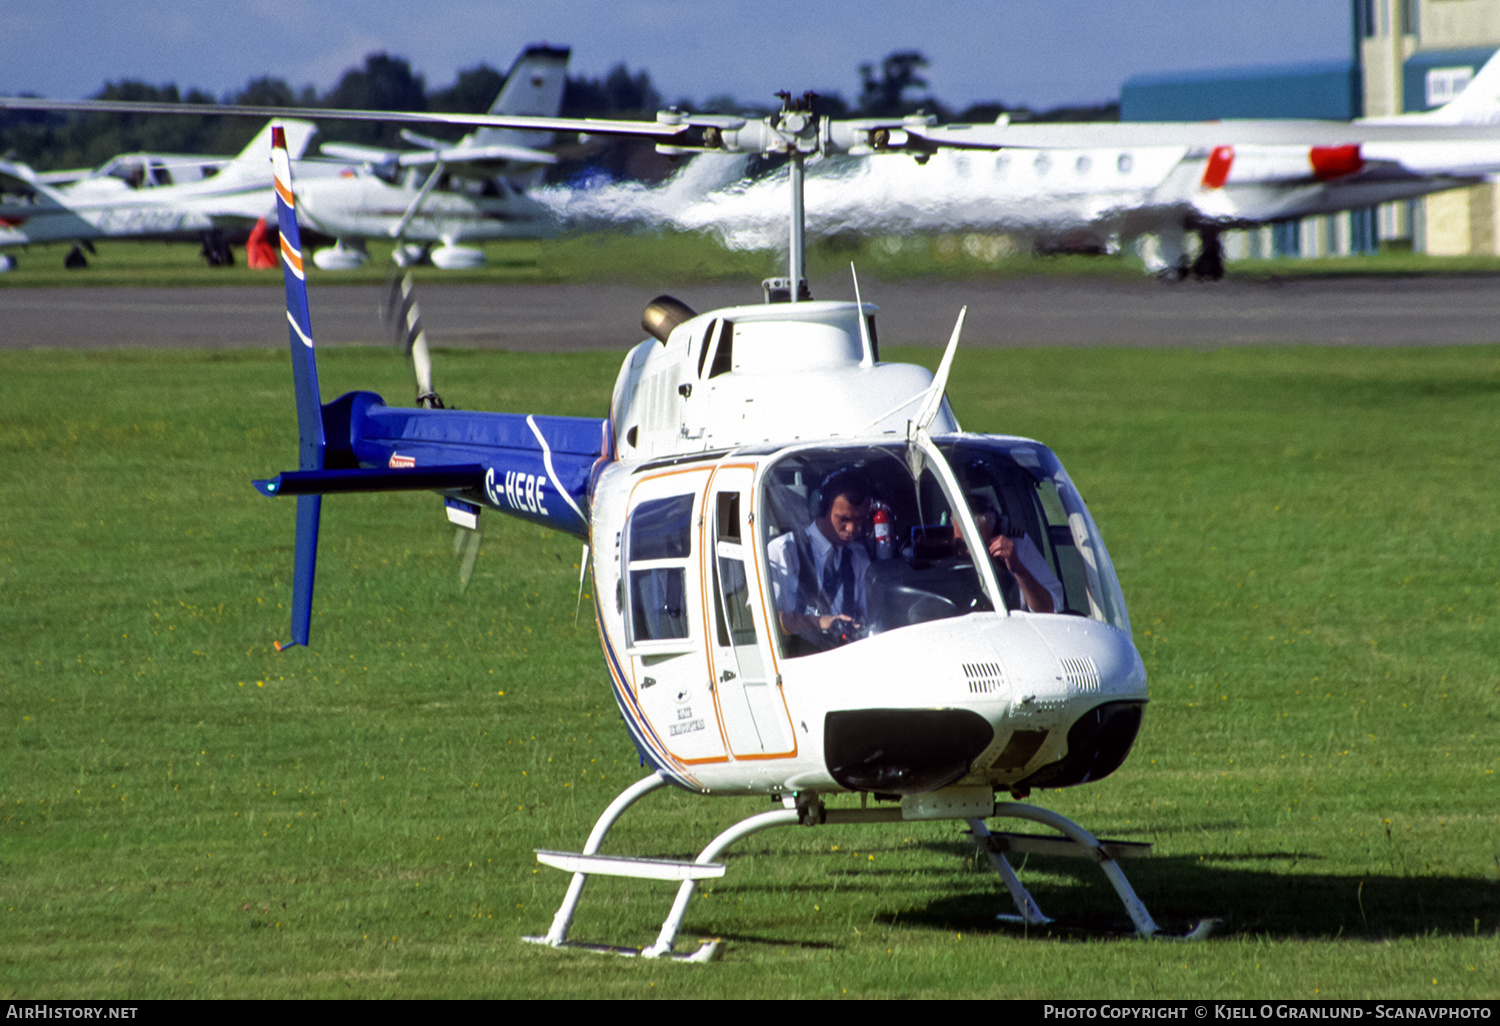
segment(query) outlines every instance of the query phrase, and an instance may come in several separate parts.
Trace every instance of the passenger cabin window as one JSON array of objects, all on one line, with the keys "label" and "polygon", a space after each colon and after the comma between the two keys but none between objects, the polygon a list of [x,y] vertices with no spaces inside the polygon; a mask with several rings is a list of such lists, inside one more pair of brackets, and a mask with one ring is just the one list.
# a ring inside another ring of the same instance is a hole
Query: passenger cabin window
[{"label": "passenger cabin window", "polygon": [[633,644],[685,639],[689,636],[686,594],[687,565],[691,554],[691,533],[694,496],[689,494],[642,502],[631,514],[628,521],[627,568],[631,639]]}]

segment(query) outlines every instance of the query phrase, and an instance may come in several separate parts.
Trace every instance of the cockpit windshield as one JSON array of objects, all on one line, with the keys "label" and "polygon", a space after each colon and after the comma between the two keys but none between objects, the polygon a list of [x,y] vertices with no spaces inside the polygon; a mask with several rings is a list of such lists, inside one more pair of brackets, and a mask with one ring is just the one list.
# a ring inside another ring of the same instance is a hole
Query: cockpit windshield
[{"label": "cockpit windshield", "polygon": [[[978,529],[984,533],[1008,608],[1080,615],[1107,622],[1128,633],[1130,628],[1117,578],[1094,522],[1063,467],[1048,448],[1033,441],[982,436],[961,436],[954,440],[938,439],[938,447],[948,461],[964,491]],[[998,540],[1008,536],[1011,546]],[[1052,609],[1045,608],[1050,597]]]},{"label": "cockpit windshield", "polygon": [[763,480],[768,568],[774,605],[785,656],[806,655],[908,625],[994,608],[972,560],[953,546],[953,501],[932,467],[925,464],[916,478],[908,467],[904,445],[807,449],[788,455],[768,469]]},{"label": "cockpit windshield", "polygon": [[[769,467],[763,478],[764,534],[772,600],[784,657],[802,656],[915,624],[994,609],[1089,616],[1129,630],[1114,573],[1088,512],[1053,454],[1039,443],[979,436],[949,437],[917,461],[920,471],[914,477],[904,444],[818,448],[793,452]],[[959,501],[967,508],[967,517],[954,514]],[[977,564],[970,551],[985,552]]]}]

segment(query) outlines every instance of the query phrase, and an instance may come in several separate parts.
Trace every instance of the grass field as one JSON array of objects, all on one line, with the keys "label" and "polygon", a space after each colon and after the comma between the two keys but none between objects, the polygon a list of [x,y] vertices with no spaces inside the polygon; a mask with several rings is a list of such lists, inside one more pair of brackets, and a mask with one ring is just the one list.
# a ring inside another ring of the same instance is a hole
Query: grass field
[{"label": "grass field", "polygon": [[[415,269],[419,278],[450,283],[576,282],[620,280],[654,284],[661,281],[744,281],[785,274],[784,253],[769,250],[731,251],[706,234],[643,232],[631,233],[572,234],[548,241],[509,241],[484,244],[486,266],[468,271],[443,271],[430,267]],[[1075,277],[1139,279],[1145,272],[1135,256],[1035,255],[1011,252],[998,236],[949,234],[862,239],[826,238],[812,242],[807,255],[810,278],[845,274],[852,260],[863,275],[886,280],[908,279],[979,280],[1043,274]],[[43,244],[7,251],[18,258],[18,269],[0,274],[0,288],[95,285],[158,286],[257,284],[279,281],[278,272],[245,268],[241,249],[234,267],[207,267],[192,244],[119,240],[98,242],[87,269],[65,270],[62,265],[69,243]],[[1227,271],[1231,277],[1259,278],[1500,273],[1500,257],[1439,257],[1399,252],[1377,254],[1313,259],[1286,258],[1232,261]],[[367,266],[354,271],[324,272],[311,267],[308,274],[320,284],[384,282],[390,266],[390,244],[372,241]]]},{"label": "grass field", "polygon": [[[433,496],[351,496],[327,501],[312,649],[276,654],[290,602],[292,506],[256,496],[248,480],[291,466],[296,446],[285,353],[0,353],[0,987],[5,997],[1482,997],[1500,997],[1500,549],[1495,442],[1500,433],[1500,347],[1407,350],[963,351],[949,393],[966,428],[1033,435],[1056,448],[1100,522],[1123,582],[1154,697],[1133,755],[1109,781],[1033,797],[1102,835],[1155,841],[1155,855],[1127,866],[1138,893],[1165,926],[1221,916],[1221,933],[1202,944],[1151,943],[1075,931],[1018,932],[993,920],[1010,902],[952,824],[779,831],[748,839],[690,909],[682,938],[724,936],[724,961],[704,968],[553,951],[520,942],[548,926],[567,879],[534,863],[533,847],[577,849],[604,804],[641,773],[610,696],[592,625],[575,617],[578,545],[491,515],[475,581],[460,594],[449,529]],[[446,398],[463,407],[600,415],[618,364],[616,357],[439,353]],[[683,857],[762,801],[652,796],[616,830],[611,850]],[[650,942],[671,899],[668,885],[594,880],[573,933],[579,939]],[[1044,910],[1076,924],[1127,925],[1094,867],[1032,859],[1022,872]],[[325,396],[361,386],[404,400],[409,370],[389,354],[337,349],[321,356]],[[932,364],[938,352],[887,353]]]}]

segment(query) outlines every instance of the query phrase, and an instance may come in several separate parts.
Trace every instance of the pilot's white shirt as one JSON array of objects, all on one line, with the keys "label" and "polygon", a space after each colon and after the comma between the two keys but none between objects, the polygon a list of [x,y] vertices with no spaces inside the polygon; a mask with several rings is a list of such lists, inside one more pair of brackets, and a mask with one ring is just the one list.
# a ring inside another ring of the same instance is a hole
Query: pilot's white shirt
[{"label": "pilot's white shirt", "polygon": [[[814,595],[803,600],[799,593],[799,556],[793,533],[788,531],[772,540],[767,547],[774,606],[778,612],[794,614],[814,613]],[[871,560],[863,544],[854,543],[844,547],[851,553],[855,590],[856,619],[862,619],[866,610],[865,597],[866,572]],[[820,583],[828,559],[837,549],[823,534],[815,522],[803,529],[816,564],[814,578]],[[842,607],[842,596],[836,593],[832,598],[835,612]]]},{"label": "pilot's white shirt", "polygon": [[[1063,589],[1061,583],[1053,573],[1048,563],[1028,534],[1024,534],[1014,539],[1018,558],[1042,588],[1048,592],[1052,598],[1054,611],[1061,611],[1063,607]],[[1023,590],[1020,593],[1020,607],[1027,611],[1031,611]],[[1003,561],[991,557],[997,569],[1005,569]]]}]

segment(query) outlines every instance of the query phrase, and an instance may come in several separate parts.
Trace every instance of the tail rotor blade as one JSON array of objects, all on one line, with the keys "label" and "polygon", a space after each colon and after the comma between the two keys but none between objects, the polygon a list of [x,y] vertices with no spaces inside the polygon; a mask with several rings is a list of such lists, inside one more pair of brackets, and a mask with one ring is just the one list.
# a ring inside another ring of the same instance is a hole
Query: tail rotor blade
[{"label": "tail rotor blade", "polygon": [[461,592],[466,592],[473,576],[482,542],[482,534],[478,528],[470,529],[461,527],[456,529],[455,540],[455,555],[460,557],[459,575]]}]

